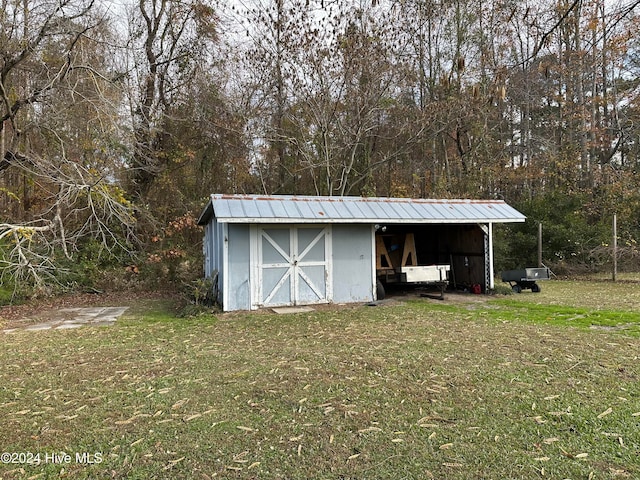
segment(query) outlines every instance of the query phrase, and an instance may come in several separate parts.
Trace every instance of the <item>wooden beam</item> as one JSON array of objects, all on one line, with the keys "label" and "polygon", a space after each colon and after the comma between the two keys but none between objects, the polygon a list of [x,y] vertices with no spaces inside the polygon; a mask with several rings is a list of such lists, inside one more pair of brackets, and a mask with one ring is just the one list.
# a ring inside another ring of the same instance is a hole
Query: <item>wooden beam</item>
[{"label": "wooden beam", "polygon": [[403,255],[402,259],[401,266],[417,266],[417,258],[416,254],[414,234],[412,233],[406,233],[405,240],[403,250]]},{"label": "wooden beam", "polygon": [[[382,237],[376,234],[376,269],[393,268],[392,262],[385,245]],[[387,265],[383,265],[384,262]]]}]

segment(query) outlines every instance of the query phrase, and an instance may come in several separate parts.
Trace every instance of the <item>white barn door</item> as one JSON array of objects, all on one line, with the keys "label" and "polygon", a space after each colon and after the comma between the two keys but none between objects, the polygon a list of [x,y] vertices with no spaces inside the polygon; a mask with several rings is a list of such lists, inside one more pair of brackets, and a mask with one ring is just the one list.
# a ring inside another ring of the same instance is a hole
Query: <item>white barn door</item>
[{"label": "white barn door", "polygon": [[257,295],[257,306],[278,306],[323,303],[329,302],[331,298],[330,275],[330,226],[270,226],[257,228],[258,261],[257,265],[258,283],[256,291]]}]

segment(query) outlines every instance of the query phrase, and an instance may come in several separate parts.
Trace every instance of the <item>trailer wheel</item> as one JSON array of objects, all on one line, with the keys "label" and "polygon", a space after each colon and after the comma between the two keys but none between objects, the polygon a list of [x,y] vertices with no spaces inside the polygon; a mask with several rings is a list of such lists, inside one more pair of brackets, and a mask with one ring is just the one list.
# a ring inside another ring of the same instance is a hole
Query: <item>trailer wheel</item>
[{"label": "trailer wheel", "polygon": [[522,289],[523,288],[519,285],[517,284],[512,286],[512,291],[515,293],[521,293]]},{"label": "trailer wheel", "polygon": [[384,299],[386,294],[384,286],[380,280],[377,280],[376,289],[376,299],[378,300],[382,300]]},{"label": "trailer wheel", "polygon": [[541,290],[540,286],[538,284],[534,283],[531,287],[531,291],[535,293],[539,293]]}]

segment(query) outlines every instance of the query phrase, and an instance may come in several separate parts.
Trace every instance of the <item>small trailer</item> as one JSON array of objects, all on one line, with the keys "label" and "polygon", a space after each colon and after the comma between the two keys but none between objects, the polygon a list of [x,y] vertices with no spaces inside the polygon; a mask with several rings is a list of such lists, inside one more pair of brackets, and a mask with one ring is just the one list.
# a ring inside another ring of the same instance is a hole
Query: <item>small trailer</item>
[{"label": "small trailer", "polygon": [[385,296],[385,285],[394,284],[406,284],[438,287],[440,293],[440,299],[444,299],[444,292],[449,282],[449,275],[451,268],[449,264],[418,265],[414,233],[388,235],[376,233],[376,246],[377,262],[376,266],[377,284],[377,298],[382,300]]},{"label": "small trailer", "polygon": [[525,269],[508,270],[501,273],[502,281],[509,284],[515,293],[521,293],[523,289],[530,289],[532,292],[537,293],[541,291],[540,287],[536,282],[540,280],[548,280],[550,277],[549,268],[523,268]]}]

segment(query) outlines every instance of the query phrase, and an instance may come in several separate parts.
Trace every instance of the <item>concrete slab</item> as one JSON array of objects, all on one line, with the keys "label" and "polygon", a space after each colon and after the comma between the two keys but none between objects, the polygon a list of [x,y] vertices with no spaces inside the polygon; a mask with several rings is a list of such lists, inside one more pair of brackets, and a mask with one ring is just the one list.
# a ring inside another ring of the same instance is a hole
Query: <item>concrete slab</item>
[{"label": "concrete slab", "polygon": [[315,310],[311,307],[307,306],[304,306],[300,307],[282,307],[272,308],[273,313],[282,314],[300,313],[311,312]]},{"label": "concrete slab", "polygon": [[84,326],[108,326],[113,324],[129,307],[91,307],[89,308],[66,308],[48,312],[42,316],[42,321],[33,324],[33,320],[26,319],[24,328],[15,328],[3,330],[4,333],[14,333],[21,330],[26,331],[37,331],[53,329],[58,330],[78,328]]},{"label": "concrete slab", "polygon": [[44,330],[53,328],[57,324],[53,322],[46,322],[44,323],[32,325],[29,326],[24,328],[24,330],[33,331]]},{"label": "concrete slab", "polygon": [[81,323],[64,323],[53,328],[57,330],[70,329],[78,328],[84,325]]}]

